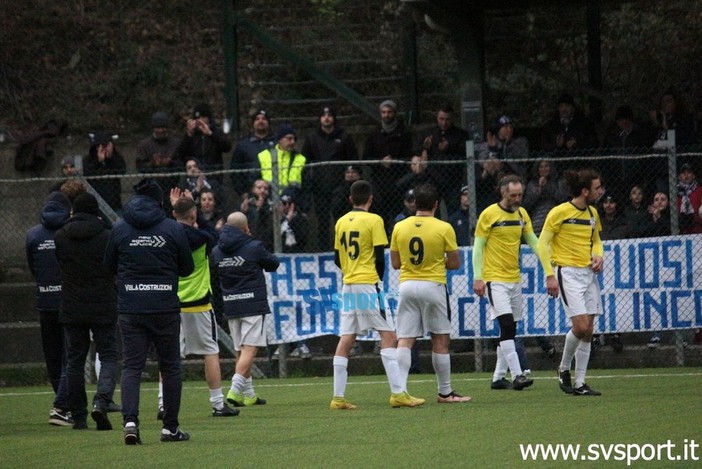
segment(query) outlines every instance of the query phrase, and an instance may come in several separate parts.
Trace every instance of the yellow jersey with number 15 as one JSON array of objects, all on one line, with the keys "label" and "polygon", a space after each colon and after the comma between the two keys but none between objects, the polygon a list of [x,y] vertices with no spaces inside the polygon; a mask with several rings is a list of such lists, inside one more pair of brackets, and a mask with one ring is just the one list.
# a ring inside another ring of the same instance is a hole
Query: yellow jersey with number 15
[{"label": "yellow jersey with number 15", "polygon": [[446,284],[446,261],[445,253],[458,250],[455,232],[450,224],[431,216],[411,216],[397,223],[393,230],[391,238],[391,250],[399,253],[401,261],[400,282],[408,280],[418,280],[431,281]]},{"label": "yellow jersey with number 15", "polygon": [[338,250],[344,284],[376,284],[379,280],[375,265],[375,246],[386,246],[388,242],[382,218],[376,214],[370,213],[363,210],[352,210],[337,220],[335,227],[335,238],[334,249]]}]

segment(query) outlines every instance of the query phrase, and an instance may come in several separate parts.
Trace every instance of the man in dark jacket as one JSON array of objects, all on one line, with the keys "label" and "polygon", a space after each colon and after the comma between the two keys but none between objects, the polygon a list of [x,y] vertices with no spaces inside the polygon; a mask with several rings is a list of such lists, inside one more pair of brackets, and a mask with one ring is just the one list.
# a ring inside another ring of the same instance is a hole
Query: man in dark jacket
[{"label": "man in dark jacket", "polygon": [[260,173],[260,166],[258,158],[258,154],[264,150],[275,146],[276,141],[275,137],[270,128],[270,117],[265,109],[259,109],[252,115],[252,131],[245,137],[238,142],[233,153],[230,165],[230,169],[235,170],[250,170],[250,172],[242,173],[232,173],[230,176],[233,188],[244,200],[244,196],[250,190]]},{"label": "man in dark jacket", "polygon": [[382,163],[372,166],[372,180],[375,190],[376,208],[377,212],[384,220],[386,227],[386,231],[390,231],[393,224],[393,218],[399,206],[401,206],[402,194],[396,187],[396,183],[402,176],[405,170],[405,165],[396,163],[409,161],[412,153],[412,134],[405,126],[403,121],[397,116],[397,104],[391,100],[385,100],[379,106],[381,121],[381,126],[366,139],[363,154],[363,160],[382,160]]},{"label": "man in dark jacket", "polygon": [[101,363],[97,392],[94,397],[91,415],[96,424],[98,430],[111,430],[112,426],[107,416],[107,412],[115,388],[117,368],[116,327],[117,315],[114,276],[102,263],[110,232],[99,216],[98,202],[92,194],[84,193],[76,198],[73,204],[73,216],[55,235],[56,254],[63,279],[61,307],[59,317],[64,327],[67,352],[66,378],[69,404],[74,422],[73,429],[86,429],[87,407],[84,372],[84,364],[90,348],[91,332]]},{"label": "man in dark jacket", "polygon": [[84,174],[97,193],[101,196],[110,207],[117,212],[121,211],[122,207],[121,196],[121,178],[116,178],[94,179],[89,176],[99,176],[122,175],[126,173],[126,162],[115,146],[113,136],[102,130],[91,135],[89,153],[84,162]]},{"label": "man in dark jacket", "polygon": [[[324,106],[319,117],[319,125],[316,129],[309,133],[301,151],[307,158],[309,163],[318,163],[334,161],[353,161],[358,159],[357,151],[353,140],[337,122],[336,110],[330,106]],[[341,182],[339,166],[307,166],[305,180],[311,181],[312,185],[307,184],[306,187],[310,187],[318,220],[318,250],[331,252],[333,248],[332,235],[332,222],[330,199],[334,190]]]},{"label": "man in dark jacket", "polygon": [[251,237],[246,216],[240,212],[234,212],[227,217],[227,221],[220,233],[218,244],[212,252],[211,260],[212,270],[217,273],[223,297],[223,313],[229,321],[229,327],[238,353],[235,374],[232,378],[231,388],[227,395],[227,401],[236,406],[261,405],[267,402],[255,394],[251,374],[251,369],[259,347],[265,347],[267,343],[264,324],[265,315],[270,313],[265,279],[263,271],[274,272],[279,266],[279,260],[265,248],[261,242]]},{"label": "man in dark jacket", "polygon": [[53,406],[50,412],[49,424],[61,426],[70,426],[74,424],[68,405],[65,377],[65,369],[66,359],[63,328],[59,320],[62,284],[60,269],[55,254],[55,246],[54,239],[56,231],[70,219],[71,204],[67,196],[59,192],[52,192],[46,198],[42,208],[40,217],[41,223],[31,228],[26,235],[26,253],[29,269],[36,282],[36,302],[40,320],[41,339],[47,370],[55,395]]},{"label": "man in dark jacket", "polygon": [[161,442],[189,440],[189,435],[179,429],[178,415],[180,408],[182,383],[180,353],[180,302],[177,294],[179,277],[191,275],[195,267],[183,225],[167,217],[163,209],[163,196],[160,186],[151,178],[146,178],[134,186],[136,194],[124,207],[123,218],[114,225],[106,251],[104,263],[117,277],[119,322],[123,344],[122,411],[124,419],[124,440],[127,445],[141,444],[138,426],[140,379],[145,366],[149,344],[153,343],[157,351],[164,392],[164,414]]},{"label": "man in dark jacket", "polygon": [[[204,164],[202,169],[206,172],[223,169],[223,154],[231,150],[232,144],[222,130],[216,125],[211,107],[207,104],[200,104],[194,107],[192,118],[186,122],[186,132],[175,152],[177,160],[184,162],[192,156]],[[222,183],[222,174],[209,176]]]}]

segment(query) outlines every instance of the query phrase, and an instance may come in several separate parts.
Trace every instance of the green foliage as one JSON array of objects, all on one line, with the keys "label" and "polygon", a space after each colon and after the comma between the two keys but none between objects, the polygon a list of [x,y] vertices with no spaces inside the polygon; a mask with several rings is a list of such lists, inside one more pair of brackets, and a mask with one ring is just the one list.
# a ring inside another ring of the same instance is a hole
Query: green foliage
[{"label": "green foliage", "polygon": [[[158,442],[160,423],[155,420],[157,386],[153,383],[143,383],[141,405],[141,434],[144,446],[126,449],[122,441],[119,414],[109,414],[116,430],[97,433],[89,420],[90,431],[79,432],[46,424],[51,397],[46,388],[21,388],[0,390],[0,436],[3,442],[1,465],[5,467],[95,467],[97,461],[101,467],[322,467],[573,467],[572,462],[521,462],[519,443],[620,443],[657,444],[698,438],[702,408],[698,405],[699,369],[675,369],[599,371],[591,373],[589,383],[604,394],[598,398],[574,397],[561,393],[553,374],[537,373],[535,386],[521,392],[489,390],[490,374],[453,375],[456,391],[473,396],[473,401],[463,405],[435,403],[436,383],[434,375],[413,375],[409,384],[411,394],[429,399],[423,407],[392,409],[387,405],[388,385],[383,377],[350,377],[346,397],[359,407],[353,411],[331,411],[328,407],[332,392],[332,379],[324,378],[255,381],[257,391],[270,404],[243,409],[238,417],[216,420],[209,415],[208,392],[203,382],[185,382],[180,419],[183,428],[192,434],[191,442],[165,445]],[[670,461],[651,461],[645,467],[670,467]]]}]

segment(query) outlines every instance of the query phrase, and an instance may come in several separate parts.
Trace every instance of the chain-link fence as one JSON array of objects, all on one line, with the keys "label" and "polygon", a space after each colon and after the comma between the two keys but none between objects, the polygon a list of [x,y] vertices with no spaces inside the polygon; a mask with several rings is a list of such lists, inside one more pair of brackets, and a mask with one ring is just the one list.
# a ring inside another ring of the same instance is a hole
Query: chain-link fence
[{"label": "chain-link fence", "polygon": [[[501,159],[493,155],[481,160],[479,150],[466,160],[425,161],[415,157],[412,162],[352,161],[305,164],[302,185],[271,190],[256,170],[223,170],[205,174],[204,181],[187,173],[153,174],[167,190],[170,184],[199,190],[200,209],[215,223],[232,211],[241,210],[247,214],[253,234],[281,256],[281,268],[267,276],[271,311],[268,322],[269,344],[290,343],[338,333],[340,312],[350,300],[341,296],[341,275],[333,260],[333,222],[350,209],[349,188],[353,181],[365,177],[373,182],[376,195],[372,209],[383,217],[389,236],[396,221],[413,213],[412,189],[419,183],[434,182],[443,196],[437,216],[453,225],[460,245],[461,267],[447,274],[453,339],[490,339],[498,336],[498,326],[489,319],[487,300],[473,295],[472,239],[478,213],[499,199],[494,185],[502,174],[517,173],[526,181],[523,205],[531,216],[537,235],[550,208],[570,198],[559,175],[568,168],[593,167],[601,172],[606,194],[598,203],[605,243],[605,270],[599,278],[604,312],[595,322],[596,333],[603,334],[599,341],[620,351],[619,345],[637,350],[651,348],[675,358],[675,363],[684,364],[691,354],[699,354],[699,329],[702,325],[702,261],[697,254],[702,247],[702,189],[685,173],[702,174],[699,149],[692,148],[611,153],[535,154],[523,159]],[[527,337],[548,337],[555,346],[570,327],[560,302],[546,295],[544,273],[534,253],[524,245],[520,256],[525,318],[519,325],[518,334]],[[21,264],[25,231],[37,222],[40,207],[34,194],[44,194],[66,182],[61,178],[3,180],[4,189],[15,194],[15,205],[2,208],[4,265]],[[103,212],[108,217],[119,217],[120,207],[107,204],[114,194],[104,192],[119,187],[120,202],[129,200],[132,186],[145,174],[87,176],[88,187],[101,195]],[[386,270],[379,297],[391,322],[395,319],[399,273],[391,268],[386,249]],[[269,190],[254,189],[242,195],[231,190],[231,180],[243,177]],[[311,183],[322,169],[329,180],[325,190]],[[274,163],[268,178],[274,187],[281,178]],[[485,351],[481,340],[476,340],[475,353]],[[455,186],[440,185],[445,180],[455,180]],[[81,176],[68,182],[68,186],[85,179]],[[376,340],[373,332],[361,340]],[[206,200],[212,196],[214,207]]]}]

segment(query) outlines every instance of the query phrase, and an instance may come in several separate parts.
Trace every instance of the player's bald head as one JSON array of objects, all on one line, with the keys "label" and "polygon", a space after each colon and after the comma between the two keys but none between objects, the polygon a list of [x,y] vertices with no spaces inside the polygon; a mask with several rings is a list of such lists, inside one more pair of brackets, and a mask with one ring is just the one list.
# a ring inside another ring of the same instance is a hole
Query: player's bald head
[{"label": "player's bald head", "polygon": [[232,226],[241,230],[244,230],[248,225],[248,221],[246,215],[241,212],[234,212],[229,214],[226,221],[226,224]]}]

